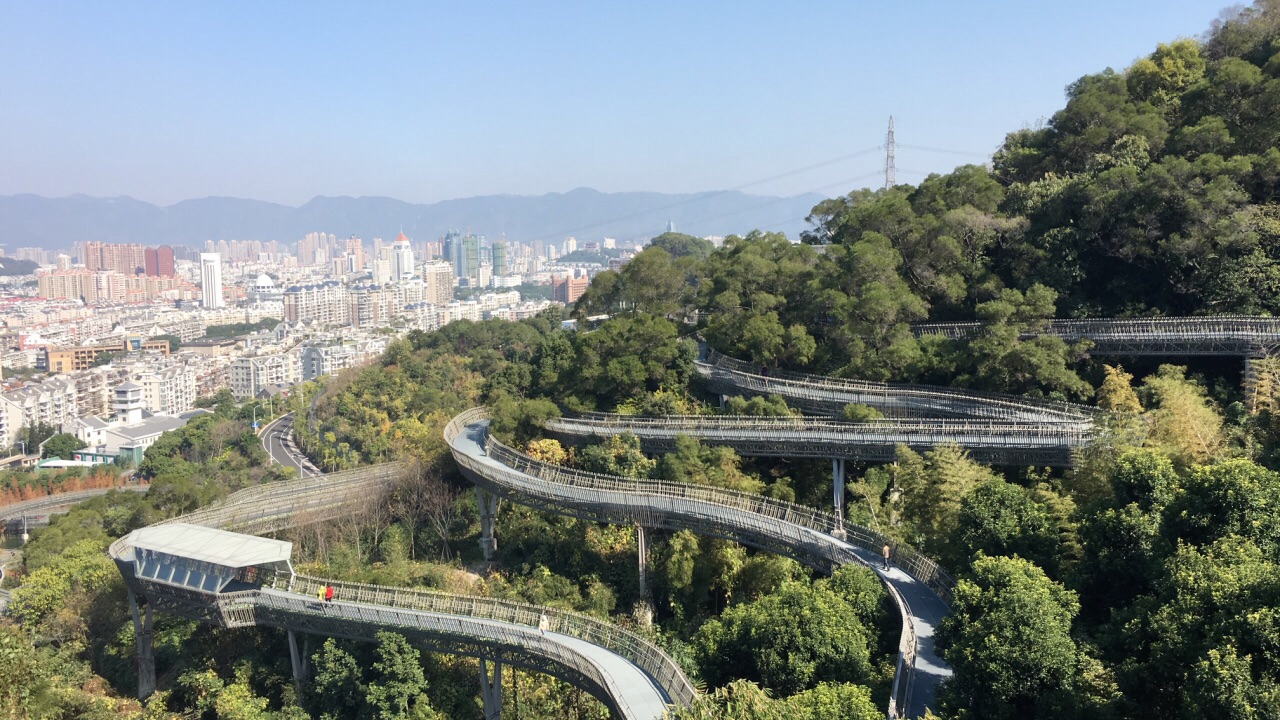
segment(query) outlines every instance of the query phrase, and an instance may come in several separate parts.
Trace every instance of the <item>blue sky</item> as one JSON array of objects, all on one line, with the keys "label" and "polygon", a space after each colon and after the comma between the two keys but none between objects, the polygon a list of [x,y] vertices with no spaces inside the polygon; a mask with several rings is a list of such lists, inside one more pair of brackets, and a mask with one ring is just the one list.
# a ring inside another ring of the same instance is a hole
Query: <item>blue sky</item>
[{"label": "blue sky", "polygon": [[[1082,74],[1126,66],[1162,41],[1201,34],[1226,3],[1221,0],[1162,0],[811,2],[594,2],[351,3],[23,2],[0,2],[0,194],[130,196],[160,204],[215,194],[300,205],[315,195],[383,195],[420,203],[485,194],[541,194],[588,186],[604,191],[690,192],[735,187],[879,145],[892,113],[899,143],[988,154],[1007,132],[1046,118],[1062,105],[1064,87]],[[764,194],[839,193],[881,181],[871,176],[884,162],[878,151],[743,189]],[[921,172],[945,171],[969,156],[899,149],[899,181],[917,182]]]}]

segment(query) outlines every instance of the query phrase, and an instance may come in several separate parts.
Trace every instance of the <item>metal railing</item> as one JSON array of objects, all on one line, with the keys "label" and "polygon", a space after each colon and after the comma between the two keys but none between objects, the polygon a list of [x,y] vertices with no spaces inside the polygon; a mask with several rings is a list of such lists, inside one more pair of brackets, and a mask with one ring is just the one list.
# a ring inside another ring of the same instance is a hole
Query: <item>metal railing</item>
[{"label": "metal railing", "polygon": [[334,600],[410,609],[441,614],[481,618],[536,628],[544,615],[548,621],[547,630],[584,640],[630,660],[653,678],[674,702],[687,706],[692,701],[696,691],[679,666],[653,643],[614,624],[579,613],[514,601],[487,597],[459,595],[419,589],[391,587],[324,579],[298,575],[293,584],[293,592],[311,596],[322,587],[334,587]]},{"label": "metal railing", "polygon": [[[610,522],[634,522],[650,527],[673,527],[736,540],[788,554],[815,567],[867,561],[866,557],[839,550],[850,545],[876,556],[886,543],[894,549],[895,564],[948,603],[955,582],[936,562],[912,548],[862,526],[842,522],[837,516],[806,506],[726,489],[654,480],[632,480],[551,465],[522,454],[483,431],[469,433],[469,439],[477,443],[474,450],[485,452],[485,459],[474,456],[458,439],[470,428],[478,428],[488,416],[485,408],[474,408],[454,417],[444,430],[456,461],[472,479],[515,502]],[[892,717],[907,709],[913,687],[918,646],[912,610],[906,599],[890,585],[890,592],[902,616],[898,663],[889,711]],[[837,540],[831,533],[843,529],[844,540]]]},{"label": "metal railing", "polygon": [[766,374],[759,372],[760,367],[707,349],[705,361],[695,364],[698,371],[710,380],[715,392],[748,391],[755,394],[778,395],[797,405],[813,407],[824,412],[839,412],[846,404],[856,403],[874,407],[891,416],[964,417],[1023,422],[1089,422],[1099,413],[1096,409],[1068,402],[925,385],[881,383],[771,369]]},{"label": "metal railing", "polygon": [[134,492],[145,492],[149,490],[150,485],[125,485],[120,487],[102,488],[94,488],[50,495],[10,504],[0,507],[0,520],[7,520],[71,505],[105,494],[114,490]]},{"label": "metal railing", "polygon": [[[1094,352],[1139,355],[1270,355],[1280,344],[1280,317],[1222,316],[1108,319],[1104,318],[1072,320],[1056,319],[1045,321],[1042,326],[1026,332],[1022,336],[1051,335],[1068,341],[1091,340]],[[980,323],[922,323],[911,326],[916,335],[940,335],[954,339],[971,337],[982,331],[983,327]]]},{"label": "metal railing", "polygon": [[[670,701],[688,705],[696,691],[677,664],[652,642],[610,623],[572,612],[504,600],[296,576],[289,595],[251,591],[217,594],[132,578],[131,551],[125,536],[112,543],[110,553],[131,583],[137,584],[143,593],[158,600],[162,609],[229,626],[262,624],[264,609],[277,613],[275,627],[317,631],[299,620],[297,614],[331,616],[337,611],[308,599],[320,586],[333,586],[337,599],[371,607],[356,619],[371,626],[413,628],[429,634],[454,628],[459,638],[438,646],[443,651],[481,656],[484,652],[470,648],[464,638],[500,646],[506,636],[501,628],[487,629],[461,622],[463,618],[483,619],[537,628],[540,616],[547,615],[551,631],[589,642],[624,658],[649,675]],[[209,507],[169,520],[239,531],[268,532],[330,518],[358,502],[367,502],[370,491],[387,488],[405,470],[401,463],[388,463],[344,472],[246,488]],[[541,659],[508,658],[590,686],[583,689],[603,689],[605,702],[624,711],[624,717],[637,717],[627,710],[628,692],[587,657],[559,643],[524,633],[503,648],[516,654],[535,653]],[[454,616],[453,620],[398,613],[392,608]],[[276,574],[267,581],[275,588],[291,588],[286,575]]]},{"label": "metal railing", "polygon": [[672,449],[677,435],[685,434],[713,444],[729,446],[744,455],[789,456],[875,460],[893,460],[898,444],[923,450],[953,442],[971,451],[976,459],[992,462],[1025,462],[1029,464],[1069,465],[1072,461],[1072,450],[1090,445],[1096,432],[1092,422],[1022,423],[975,419],[890,419],[861,423],[850,423],[811,417],[709,416],[680,416],[646,417],[597,413],[582,413],[548,420],[543,426],[551,433],[564,436],[585,437],[632,433],[650,448]]}]

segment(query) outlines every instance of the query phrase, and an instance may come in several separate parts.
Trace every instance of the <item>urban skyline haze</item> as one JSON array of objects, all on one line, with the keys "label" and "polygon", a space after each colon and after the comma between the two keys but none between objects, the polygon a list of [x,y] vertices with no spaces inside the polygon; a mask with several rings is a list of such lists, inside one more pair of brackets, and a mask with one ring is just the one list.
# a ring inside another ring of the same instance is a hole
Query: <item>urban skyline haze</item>
[{"label": "urban skyline haze", "polygon": [[[0,8],[0,151],[0,194],[128,196],[163,205],[203,196],[233,196],[297,206],[318,195],[389,196],[415,203],[502,193],[534,195],[585,186],[615,191],[695,192],[733,187],[879,146],[890,114],[897,123],[899,182],[918,182],[923,173],[983,160],[1011,130],[1043,120],[1063,105],[1062,89],[1082,74],[1126,66],[1160,42],[1200,34],[1225,5],[1221,0],[1086,1],[1054,5],[995,2],[876,5],[735,3],[429,5],[390,3],[358,8],[329,3],[274,5],[10,3]],[[883,156],[871,152],[751,186],[758,194],[839,193],[877,184]],[[916,150],[909,145],[959,151],[966,155]]]}]

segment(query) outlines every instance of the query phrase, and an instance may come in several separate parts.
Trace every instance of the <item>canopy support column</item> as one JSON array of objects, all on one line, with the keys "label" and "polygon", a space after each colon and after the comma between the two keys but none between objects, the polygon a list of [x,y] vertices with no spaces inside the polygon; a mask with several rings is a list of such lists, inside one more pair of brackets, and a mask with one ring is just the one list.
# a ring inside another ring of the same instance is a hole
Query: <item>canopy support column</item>
[{"label": "canopy support column", "polygon": [[485,560],[492,560],[497,548],[497,541],[495,535],[495,527],[498,502],[498,495],[485,491],[477,485],[476,490],[477,501],[481,523],[481,533],[480,544]]},{"label": "canopy support column", "polygon": [[634,609],[634,613],[636,618],[642,626],[647,627],[652,626],[653,610],[647,580],[648,548],[646,528],[637,524],[638,571],[639,585],[639,599]]},{"label": "canopy support column", "polygon": [[[479,662],[483,716],[487,720],[501,720],[501,685],[502,663],[495,661],[490,661],[480,657]],[[491,664],[493,671],[488,670]]]},{"label": "canopy support column", "polygon": [[845,458],[832,459],[833,479],[833,499],[834,511],[838,521],[838,525],[831,534],[842,540],[847,536],[843,526],[844,520],[845,474]]},{"label": "canopy support column", "polygon": [[294,631],[288,630],[287,635],[294,683],[300,690],[309,675],[309,667],[308,638],[304,635],[302,651],[300,654],[296,635]]},{"label": "canopy support column", "polygon": [[140,613],[137,596],[133,590],[129,588],[128,597],[135,634],[135,640],[137,656],[138,699],[146,699],[156,690],[156,674],[153,647],[153,606],[149,601]]}]

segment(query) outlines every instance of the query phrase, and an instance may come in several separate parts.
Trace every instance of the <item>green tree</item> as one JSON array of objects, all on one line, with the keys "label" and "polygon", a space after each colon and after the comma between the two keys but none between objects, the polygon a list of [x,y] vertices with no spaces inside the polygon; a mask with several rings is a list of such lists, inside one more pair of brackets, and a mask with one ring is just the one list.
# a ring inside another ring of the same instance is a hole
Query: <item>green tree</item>
[{"label": "green tree", "polygon": [[47,717],[53,701],[49,670],[42,661],[41,655],[36,652],[26,634],[13,625],[0,625],[0,712],[7,718]]},{"label": "green tree", "polygon": [[1033,501],[1023,489],[999,479],[991,479],[976,487],[962,498],[954,537],[953,556],[964,565],[981,556],[1017,556],[1033,562],[1051,575],[1056,574],[1058,566],[1056,554],[1059,538],[1044,508]]},{"label": "green tree", "polygon": [[684,435],[676,435],[674,452],[663,455],[653,469],[653,474],[662,480],[715,486],[758,495],[764,488],[764,483],[757,478],[742,471],[741,460],[731,448],[703,445],[698,439]]},{"label": "green tree", "polygon": [[1104,365],[1105,377],[1097,392],[1097,403],[1099,407],[1112,412],[1135,415],[1143,411],[1137,395],[1131,386],[1132,374],[1126,373],[1121,366]]},{"label": "green tree", "polygon": [[1206,462],[1219,451],[1223,443],[1222,418],[1212,406],[1203,387],[1185,378],[1185,368],[1162,365],[1154,376],[1147,377],[1142,386],[1150,422],[1148,444],[1167,453],[1181,466],[1188,467],[1193,464]]},{"label": "green tree", "polygon": [[726,399],[725,406],[725,413],[729,415],[738,415],[764,417],[784,417],[798,414],[789,407],[784,399],[777,395],[746,397],[738,396],[731,396]]},{"label": "green tree", "polygon": [[1041,569],[1021,558],[979,557],[973,564],[970,575],[958,581],[953,594],[952,612],[940,623],[935,644],[956,674],[945,686],[944,706],[959,717],[1002,719],[1062,718],[1064,707],[1072,705],[1072,684],[1081,660],[1070,630],[1079,606],[1075,594],[1047,578]]},{"label": "green tree", "polygon": [[673,232],[668,232],[653,238],[648,246],[661,248],[674,258],[691,257],[699,260],[703,260],[710,256],[715,249],[714,245],[709,241],[690,235]]},{"label": "green tree", "polygon": [[366,701],[374,709],[377,720],[402,720],[413,717],[421,717],[423,712],[428,709],[425,693],[427,685],[419,659],[419,652],[408,644],[407,640],[399,634],[379,631],[376,636],[378,643],[376,651],[377,660],[373,663],[374,676],[367,685]]},{"label": "green tree", "polygon": [[973,461],[963,449],[955,445],[939,445],[922,456],[902,445],[897,450],[897,461],[892,472],[893,483],[901,490],[903,515],[921,544],[933,552],[940,550],[953,535],[959,518],[962,498],[974,488],[994,477],[989,469]]},{"label": "green tree", "polygon": [[694,637],[694,649],[704,678],[713,685],[722,685],[736,678],[755,680],[784,693],[791,694],[812,687],[822,681],[867,682],[871,677],[870,654],[871,635],[848,602],[827,587],[788,581],[775,592],[750,603],[731,607],[720,618],[706,622]]},{"label": "green tree", "polygon": [[83,448],[87,445],[75,435],[67,433],[59,433],[46,440],[42,451],[42,458],[55,458],[70,459],[72,452]]},{"label": "green tree", "polygon": [[168,341],[169,346],[169,351],[171,354],[177,352],[181,346],[181,340],[178,336],[170,334],[161,334],[148,339],[151,341],[160,340]]},{"label": "green tree", "polygon": [[656,461],[650,459],[642,452],[639,438],[630,433],[607,436],[601,443],[582,448],[577,455],[577,460],[580,467],[591,472],[635,478],[647,478],[656,466]]},{"label": "green tree", "polygon": [[310,694],[312,713],[316,716],[328,715],[340,720],[355,719],[364,707],[367,691],[362,670],[354,657],[339,646],[333,638],[327,639],[320,650],[313,655],[314,669],[314,679]]},{"label": "green tree", "polygon": [[1159,44],[1155,53],[1137,61],[1126,71],[1126,82],[1131,93],[1137,100],[1150,102],[1158,107],[1163,107],[1176,102],[1185,91],[1200,81],[1204,74],[1206,63],[1200,52],[1200,46],[1196,41],[1183,38],[1168,44]]}]

